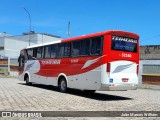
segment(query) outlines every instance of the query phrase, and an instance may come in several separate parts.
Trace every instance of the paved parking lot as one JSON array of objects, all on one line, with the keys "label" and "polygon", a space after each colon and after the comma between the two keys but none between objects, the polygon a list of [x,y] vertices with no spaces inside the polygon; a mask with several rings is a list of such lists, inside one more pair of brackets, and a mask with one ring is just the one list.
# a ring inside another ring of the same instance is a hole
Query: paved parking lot
[{"label": "paved parking lot", "polygon": [[159,111],[160,109],[160,90],[140,89],[136,90],[122,91],[110,91],[96,92],[96,93],[92,95],[88,95],[81,91],[75,90],[71,90],[70,89],[68,93],[60,93],[55,87],[35,84],[31,86],[28,86],[24,84],[26,83],[15,78],[0,78],[0,111]]}]

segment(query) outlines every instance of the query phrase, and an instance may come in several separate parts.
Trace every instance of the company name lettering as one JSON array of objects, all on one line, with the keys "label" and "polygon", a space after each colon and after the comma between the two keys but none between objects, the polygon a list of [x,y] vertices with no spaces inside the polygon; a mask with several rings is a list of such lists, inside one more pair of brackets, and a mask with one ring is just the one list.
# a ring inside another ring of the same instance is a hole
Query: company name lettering
[{"label": "company name lettering", "polygon": [[42,61],[42,64],[45,64],[43,65],[48,64],[60,64],[61,62],[61,60],[45,60],[47,61]]},{"label": "company name lettering", "polygon": [[116,36],[112,36],[112,40],[115,40],[128,42],[137,43],[137,40],[129,38]]}]

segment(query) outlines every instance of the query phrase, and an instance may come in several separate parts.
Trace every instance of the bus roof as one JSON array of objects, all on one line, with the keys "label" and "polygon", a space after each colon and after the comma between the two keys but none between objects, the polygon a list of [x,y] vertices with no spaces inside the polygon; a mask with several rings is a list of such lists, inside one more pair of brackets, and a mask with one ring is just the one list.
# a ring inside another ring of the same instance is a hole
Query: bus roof
[{"label": "bus roof", "polygon": [[124,34],[128,36],[129,37],[138,39],[140,37],[136,34],[131,32],[128,32],[120,30],[109,30],[107,31],[99,32],[97,33],[84,35],[76,37],[64,39],[63,40],[59,40],[55,41],[42,44],[35,45],[27,47],[25,48],[27,49],[37,47],[48,45],[57,43],[64,42],[72,41],[82,39],[93,37],[105,35],[109,34],[114,35],[116,35],[123,36]]},{"label": "bus roof", "polygon": [[138,39],[139,37],[140,36],[134,33],[120,30],[109,30],[107,31],[99,32],[97,33],[84,35],[76,37],[70,38],[69,38],[62,40],[62,42],[75,40],[88,38],[93,37],[105,35],[109,34],[114,35],[116,35],[123,36],[124,34],[128,36],[129,37]]},{"label": "bus roof", "polygon": [[26,49],[33,48],[37,47],[44,46],[52,44],[59,43],[62,41],[60,40],[56,40],[58,41],[49,42],[41,44],[29,46],[30,47],[26,47]]}]

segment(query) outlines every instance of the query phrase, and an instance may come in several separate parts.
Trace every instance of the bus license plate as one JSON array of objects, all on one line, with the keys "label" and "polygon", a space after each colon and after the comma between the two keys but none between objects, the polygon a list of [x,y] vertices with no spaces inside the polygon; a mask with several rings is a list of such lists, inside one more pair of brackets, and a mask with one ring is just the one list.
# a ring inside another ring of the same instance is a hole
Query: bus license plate
[{"label": "bus license plate", "polygon": [[122,78],[122,82],[128,82],[128,78]]}]

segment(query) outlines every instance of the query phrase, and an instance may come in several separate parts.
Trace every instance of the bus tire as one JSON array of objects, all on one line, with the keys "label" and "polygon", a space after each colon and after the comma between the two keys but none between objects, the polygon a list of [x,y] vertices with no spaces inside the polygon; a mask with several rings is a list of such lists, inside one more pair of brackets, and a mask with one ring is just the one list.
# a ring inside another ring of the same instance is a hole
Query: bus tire
[{"label": "bus tire", "polygon": [[31,84],[33,83],[29,82],[29,77],[30,76],[26,75],[25,76],[26,85],[33,85]]},{"label": "bus tire", "polygon": [[65,78],[63,77],[61,77],[58,85],[59,89],[60,92],[65,93],[67,90],[67,83]]},{"label": "bus tire", "polygon": [[96,90],[85,90],[83,91],[87,94],[91,94],[95,93]]}]

